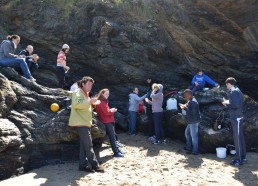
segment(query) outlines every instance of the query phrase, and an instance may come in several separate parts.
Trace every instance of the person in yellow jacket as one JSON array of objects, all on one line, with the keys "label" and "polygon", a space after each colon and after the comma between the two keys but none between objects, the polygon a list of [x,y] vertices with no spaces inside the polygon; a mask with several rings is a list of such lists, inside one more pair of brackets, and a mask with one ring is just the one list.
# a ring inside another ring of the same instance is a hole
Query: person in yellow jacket
[{"label": "person in yellow jacket", "polygon": [[[80,145],[79,166],[79,170],[89,172],[104,172],[104,169],[99,164],[93,149],[92,139],[91,136],[90,129],[92,125],[92,115],[93,105],[97,105],[101,102],[95,98],[89,98],[89,94],[95,81],[90,77],[86,76],[77,82],[78,88],[72,95],[72,103],[71,112],[69,120],[69,126],[76,129],[80,137]],[[88,161],[91,165],[91,168],[88,164]]]}]

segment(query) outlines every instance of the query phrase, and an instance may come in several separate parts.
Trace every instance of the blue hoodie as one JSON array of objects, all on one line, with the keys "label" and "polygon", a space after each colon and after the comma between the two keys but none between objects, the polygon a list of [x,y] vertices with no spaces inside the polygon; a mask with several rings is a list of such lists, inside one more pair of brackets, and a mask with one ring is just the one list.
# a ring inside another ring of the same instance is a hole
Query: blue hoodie
[{"label": "blue hoodie", "polygon": [[152,99],[152,111],[153,113],[158,112],[163,112],[163,107],[162,109],[163,101],[163,85],[159,84],[158,83],[159,87],[159,91],[156,93],[152,92],[150,96]]},{"label": "blue hoodie", "polygon": [[196,74],[193,78],[191,83],[194,84],[196,83],[194,82],[199,82],[197,83],[201,85],[200,86],[204,87],[206,82],[212,85],[213,86],[215,86],[216,82],[214,81],[209,77],[205,74],[204,73],[200,76],[199,74]]},{"label": "blue hoodie", "polygon": [[144,99],[147,95],[146,93],[144,96],[140,97],[135,93],[133,92],[134,93],[130,93],[129,96],[129,109],[127,110],[137,112],[139,108],[139,103],[144,100]]}]

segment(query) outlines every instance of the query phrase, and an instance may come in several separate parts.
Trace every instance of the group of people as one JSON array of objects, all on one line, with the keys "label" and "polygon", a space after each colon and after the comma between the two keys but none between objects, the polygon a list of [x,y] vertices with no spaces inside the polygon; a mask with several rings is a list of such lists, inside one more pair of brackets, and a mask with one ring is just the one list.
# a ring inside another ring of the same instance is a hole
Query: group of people
[{"label": "group of people", "polygon": [[[108,103],[109,93],[109,89],[102,89],[99,93],[97,97],[90,97],[89,94],[95,81],[90,77],[86,76],[77,82],[77,87],[72,95],[72,102],[71,113],[68,125],[76,129],[80,137],[80,151],[79,170],[90,172],[104,172],[103,167],[99,163],[94,152],[90,130],[92,123],[92,112],[94,107],[101,122],[105,125],[106,133],[109,138],[114,157],[124,157],[124,154],[116,143],[115,125],[114,113],[118,110],[115,108],[110,108]],[[151,78],[148,78],[147,81],[150,87],[148,93],[140,97],[139,95],[139,89],[135,87],[129,95],[129,135],[136,136],[136,121],[139,104],[144,102],[151,105],[153,120],[153,126],[149,127],[154,129],[155,133],[152,144],[168,143],[167,142],[162,124],[163,114],[163,85],[156,82]],[[198,102],[194,96],[195,92],[204,88],[206,83],[212,86],[219,86],[219,84],[204,74],[202,70],[198,70],[197,74],[193,78],[190,87],[184,91],[184,97],[187,102],[186,104],[179,103],[179,106],[182,110],[186,120],[187,126],[185,130],[186,144],[185,149],[187,153],[198,155],[198,127],[201,120],[201,116]],[[236,159],[232,161],[232,165],[238,166],[242,164],[246,161],[246,150],[243,132],[243,115],[242,111],[243,103],[243,94],[236,85],[236,80],[231,77],[226,80],[226,85],[229,92],[229,100],[224,99],[222,104],[228,108],[232,125],[234,142],[236,150]],[[2,41],[0,48],[0,66],[17,68],[26,78],[32,81],[35,81],[31,74],[37,70],[38,66],[37,62],[39,58],[38,54],[33,54],[33,45],[28,45],[26,49],[21,51],[18,55],[14,54],[15,50],[20,42],[20,37],[17,35],[8,36],[6,40]],[[65,75],[70,68],[66,63],[66,56],[70,49],[69,45],[64,44],[57,57],[57,75],[59,82],[59,88],[63,88],[66,86],[65,79]],[[92,164],[90,167],[88,163]]]},{"label": "group of people", "polygon": [[[191,84],[188,89],[184,90],[184,97],[186,101],[186,104],[178,103],[179,106],[182,110],[182,114],[186,121],[187,125],[185,131],[186,145],[185,149],[188,154],[198,155],[199,151],[198,146],[199,142],[198,137],[198,131],[199,125],[201,121],[201,115],[198,102],[194,96],[195,92],[201,90],[205,87],[206,83],[208,83],[213,87],[219,87],[219,84],[217,83],[205,74],[204,74],[202,70],[198,70],[197,74],[193,78]],[[138,88],[134,88],[133,92],[129,94],[129,135],[136,135],[136,118],[138,107],[141,101],[145,99],[146,103],[152,104],[152,109],[153,123],[155,131],[155,135],[150,138],[153,144],[167,143],[165,136],[164,131],[162,124],[162,120],[163,110],[162,106],[163,100],[163,92],[162,94],[163,87],[161,84],[155,83],[151,77],[146,80],[151,87],[150,98],[148,98],[148,93],[141,97],[138,95],[139,91]],[[232,161],[231,165],[237,166],[242,165],[246,160],[246,148],[243,129],[243,102],[244,100],[243,95],[239,88],[236,85],[236,81],[234,77],[229,77],[225,82],[227,88],[229,92],[228,99],[223,98],[223,105],[228,108],[231,124],[232,122],[234,144],[236,151],[236,159]]]},{"label": "group of people", "polygon": [[[38,63],[39,57],[37,54],[33,54],[34,49],[32,45],[29,45],[17,55],[15,53],[15,49],[16,51],[18,45],[20,42],[20,36],[16,35],[10,35],[12,36],[7,36],[6,40],[2,40],[0,47],[0,66],[6,67],[10,67],[14,68],[21,74],[29,80],[32,81],[36,81],[36,80],[32,75],[39,67]],[[66,64],[66,56],[69,51],[70,48],[68,44],[63,44],[61,51],[59,52],[57,57],[56,72],[59,83],[58,86],[59,88],[63,88],[66,86],[65,79],[65,75],[68,71],[70,69]]]},{"label": "group of people", "polygon": [[14,54],[17,47],[20,42],[20,36],[16,35],[11,35],[13,36],[7,36],[7,39],[2,41],[1,45],[0,46],[0,66],[7,67],[12,67],[17,69],[28,79],[32,81],[35,81],[35,77],[34,79],[31,74],[36,70],[38,69],[38,65],[37,62],[39,58],[38,54],[33,54],[33,47],[32,45],[28,45],[26,49],[21,51],[18,55]]}]

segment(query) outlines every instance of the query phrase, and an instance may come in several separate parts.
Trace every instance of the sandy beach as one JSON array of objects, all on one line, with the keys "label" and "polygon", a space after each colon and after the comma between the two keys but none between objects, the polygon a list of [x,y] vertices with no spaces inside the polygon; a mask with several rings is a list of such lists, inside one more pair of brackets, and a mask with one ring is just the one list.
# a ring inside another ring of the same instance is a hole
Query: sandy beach
[{"label": "sandy beach", "polygon": [[114,186],[119,185],[127,186],[136,185],[146,186],[153,185],[208,185],[258,185],[258,153],[247,153],[248,162],[240,167],[233,167],[229,164],[233,157],[228,157],[224,159],[218,159],[215,154],[200,154],[199,156],[186,154],[183,149],[184,145],[182,142],[169,140],[168,144],[153,145],[148,141],[146,136],[140,135],[132,137],[122,132],[119,136],[120,141],[127,146],[122,149],[126,153],[124,158],[113,158],[111,148],[104,144],[100,152],[100,158],[105,168],[105,173],[88,173],[78,171],[78,162],[66,162],[62,164],[47,166],[33,170],[23,175],[5,180],[0,182],[0,186],[69,186],[73,186],[77,185],[82,186],[110,185]]}]

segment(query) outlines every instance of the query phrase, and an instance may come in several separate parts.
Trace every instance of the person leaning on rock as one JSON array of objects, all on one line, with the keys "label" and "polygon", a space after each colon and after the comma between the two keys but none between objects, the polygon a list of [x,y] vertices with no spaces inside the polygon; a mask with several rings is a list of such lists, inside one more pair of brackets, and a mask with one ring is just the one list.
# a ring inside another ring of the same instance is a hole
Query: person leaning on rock
[{"label": "person leaning on rock", "polygon": [[0,48],[0,66],[17,68],[21,68],[21,69],[23,73],[26,78],[32,81],[34,81],[36,80],[32,77],[29,69],[26,62],[25,61],[25,56],[23,55],[15,55],[14,53],[17,46],[20,42],[20,37],[17,35],[7,36],[7,40],[2,41]]},{"label": "person leaning on rock", "polygon": [[71,68],[66,65],[66,55],[69,51],[70,49],[69,45],[65,44],[62,46],[62,50],[58,53],[57,60],[57,68],[56,66],[57,71],[57,75],[59,82],[59,83],[58,87],[60,88],[64,88],[66,84],[65,83],[65,75],[68,71]]},{"label": "person leaning on rock", "polygon": [[[90,77],[86,76],[81,79],[78,83],[78,89],[72,93],[72,101],[71,112],[69,120],[69,126],[75,128],[79,135],[80,139],[80,143],[79,166],[79,170],[89,172],[104,172],[104,170],[99,164],[93,149],[93,145],[91,136],[90,129],[92,125],[92,114],[93,106],[91,105],[96,105],[100,103],[96,98],[89,98],[89,94],[95,81]],[[89,168],[88,162],[92,165]]]},{"label": "person leaning on rock", "polygon": [[238,87],[236,86],[236,82],[235,78],[231,77],[228,77],[225,82],[227,88],[229,91],[229,98],[227,101],[224,97],[222,104],[229,109],[228,110],[230,116],[230,120],[232,125],[233,131],[233,135],[234,143],[236,151],[236,159],[232,161],[231,165],[235,166],[243,165],[241,164],[246,161],[246,146],[244,137],[243,120],[244,120],[243,113],[243,104],[244,98],[242,93]]},{"label": "person leaning on rock", "polygon": [[37,70],[39,66],[37,62],[39,58],[40,57],[36,54],[33,54],[33,47],[32,45],[28,45],[25,50],[23,50],[18,54],[20,55],[24,55],[26,57],[25,60],[29,69],[32,75],[36,70]]}]

